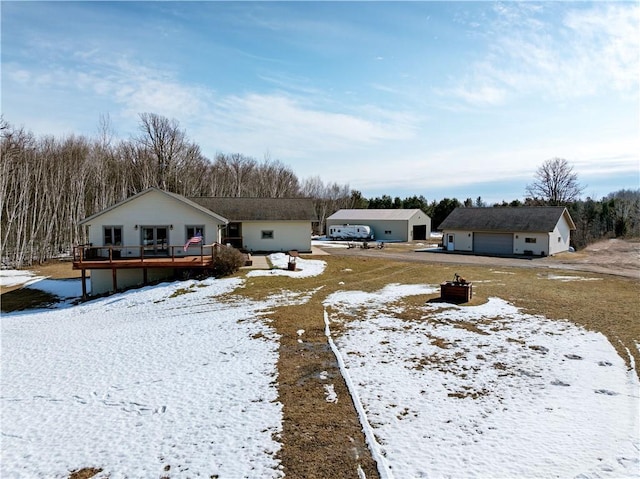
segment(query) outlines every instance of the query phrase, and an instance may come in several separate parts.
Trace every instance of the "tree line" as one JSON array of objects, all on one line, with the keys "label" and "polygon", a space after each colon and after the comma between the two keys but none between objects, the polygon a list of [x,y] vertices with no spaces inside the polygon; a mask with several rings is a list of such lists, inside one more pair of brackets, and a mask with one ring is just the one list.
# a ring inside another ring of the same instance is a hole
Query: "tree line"
[{"label": "tree line", "polygon": [[[455,198],[428,202],[424,196],[364,198],[359,191],[350,189],[349,185],[322,181],[319,176],[301,179],[287,166],[268,157],[260,161],[239,153],[218,153],[214,159],[207,158],[176,121],[153,113],[144,113],[139,116],[138,133],[127,140],[115,141],[109,118],[101,116],[96,137],[72,135],[61,138],[36,135],[0,119],[0,248],[3,266],[23,267],[67,253],[72,245],[87,242],[85,229],[78,226],[79,221],[150,187],[156,187],[188,197],[208,196],[235,197],[312,198],[318,220],[318,234],[323,231],[326,218],[341,208],[419,208],[429,215],[435,229],[455,207],[476,207],[487,206],[479,196],[474,202],[469,198],[462,203]],[[621,190],[600,200],[571,200],[535,196],[522,203],[517,201],[492,206],[518,206],[530,204],[552,204],[558,201],[566,202],[579,229],[573,236],[577,247],[607,235],[639,235],[640,191]]]},{"label": "tree line", "polygon": [[150,187],[156,187],[188,197],[261,197],[280,198],[311,197],[321,222],[338,209],[352,207],[350,187],[336,183],[324,183],[318,176],[301,180],[290,168],[279,161],[266,158],[262,161],[237,153],[229,154],[220,153],[212,160],[203,155],[198,145],[189,139],[177,121],[152,113],[142,113],[139,118],[139,127],[136,135],[127,140],[114,141],[109,117],[101,117],[96,138],[72,135],[61,138],[50,136],[37,137],[25,128],[17,128],[0,119],[0,248],[3,266],[19,267],[40,263],[69,251],[71,246],[86,243],[86,230],[78,225],[79,221]]}]

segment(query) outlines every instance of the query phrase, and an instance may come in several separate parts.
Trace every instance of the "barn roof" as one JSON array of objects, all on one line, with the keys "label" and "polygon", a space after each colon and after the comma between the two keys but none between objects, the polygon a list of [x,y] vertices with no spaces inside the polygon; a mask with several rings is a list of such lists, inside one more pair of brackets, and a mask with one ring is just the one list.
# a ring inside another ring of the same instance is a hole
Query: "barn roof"
[{"label": "barn roof", "polygon": [[426,214],[419,209],[340,209],[326,219],[349,222],[360,221],[383,220],[409,220],[418,212],[422,213],[426,216]]},{"label": "barn roof", "polygon": [[317,219],[311,198],[260,198],[238,197],[191,197],[189,200],[232,221],[277,221],[284,220],[313,221]]},{"label": "barn roof", "polygon": [[549,232],[553,231],[561,217],[565,217],[570,229],[575,230],[575,225],[566,208],[562,207],[514,207],[508,208],[494,207],[486,208],[457,208],[438,226],[439,230],[495,231],[512,232],[516,231],[523,232]]}]

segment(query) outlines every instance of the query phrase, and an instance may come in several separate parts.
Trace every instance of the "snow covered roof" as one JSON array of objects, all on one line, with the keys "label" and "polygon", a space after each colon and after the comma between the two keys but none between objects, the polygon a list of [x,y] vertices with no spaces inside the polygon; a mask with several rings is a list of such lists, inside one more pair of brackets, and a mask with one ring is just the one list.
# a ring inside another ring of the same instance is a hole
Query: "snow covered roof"
[{"label": "snow covered roof", "polygon": [[408,220],[418,213],[427,214],[418,209],[341,209],[336,212],[327,218],[329,220],[336,220],[348,222],[378,220]]},{"label": "snow covered roof", "polygon": [[493,231],[516,232],[552,232],[560,220],[564,216],[570,228],[575,231],[575,225],[566,208],[562,207],[499,207],[477,208],[457,208],[438,226],[439,230]]}]

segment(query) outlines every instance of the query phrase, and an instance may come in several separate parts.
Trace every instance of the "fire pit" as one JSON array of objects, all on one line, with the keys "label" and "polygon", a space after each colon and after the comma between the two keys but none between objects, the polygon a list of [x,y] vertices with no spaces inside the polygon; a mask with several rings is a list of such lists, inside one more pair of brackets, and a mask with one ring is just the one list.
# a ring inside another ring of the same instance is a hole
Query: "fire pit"
[{"label": "fire pit", "polygon": [[467,281],[456,273],[453,281],[448,281],[441,283],[441,299],[456,302],[467,302],[471,300],[472,296],[472,283]]}]

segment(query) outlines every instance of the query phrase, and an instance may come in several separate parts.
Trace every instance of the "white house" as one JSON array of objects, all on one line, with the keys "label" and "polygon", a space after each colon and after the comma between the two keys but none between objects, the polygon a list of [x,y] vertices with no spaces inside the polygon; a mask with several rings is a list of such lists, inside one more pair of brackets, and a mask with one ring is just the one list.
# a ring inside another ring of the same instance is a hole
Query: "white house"
[{"label": "white house", "polygon": [[229,243],[248,252],[267,252],[297,250],[301,252],[311,251],[311,227],[314,216],[311,200],[303,198],[290,199],[254,198],[188,198],[156,188],[150,188],[81,221],[80,224],[88,228],[89,244],[75,247],[73,269],[81,269],[84,278],[87,271],[91,271],[91,294],[99,294],[170,277],[180,270],[205,269],[211,267],[217,250]]},{"label": "white house", "polygon": [[494,208],[456,208],[437,228],[443,232],[443,247],[449,251],[471,252],[481,254],[512,255],[551,255],[568,250],[570,245],[570,231],[577,229],[567,209],[563,207],[518,207],[508,208],[496,207]]},{"label": "white house", "polygon": [[249,252],[277,252],[295,250],[302,252],[311,252],[312,221],[315,221],[315,214],[312,202],[309,198],[272,198],[201,197],[189,199],[210,211],[214,211],[230,220],[223,232],[222,244],[229,244]]},{"label": "white house", "polygon": [[405,242],[415,240],[424,240],[428,238],[431,228],[431,219],[426,213],[419,209],[341,209],[327,218],[326,223],[327,232],[330,226],[353,224],[365,225],[371,227],[376,241],[394,241]]}]

